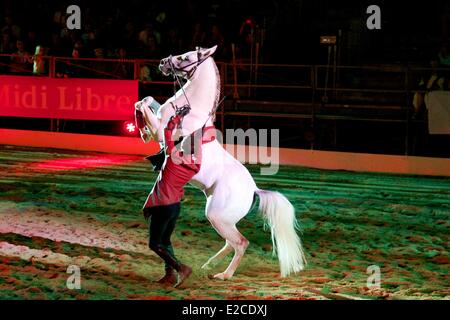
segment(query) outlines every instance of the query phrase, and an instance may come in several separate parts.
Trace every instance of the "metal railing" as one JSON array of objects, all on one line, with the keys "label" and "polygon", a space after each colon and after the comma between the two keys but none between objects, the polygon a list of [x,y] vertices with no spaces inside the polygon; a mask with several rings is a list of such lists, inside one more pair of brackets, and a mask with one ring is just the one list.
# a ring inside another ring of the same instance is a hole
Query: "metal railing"
[{"label": "metal railing", "polygon": [[[409,154],[410,123],[418,120],[411,119],[413,93],[427,91],[418,86],[419,75],[431,72],[430,68],[399,66],[345,66],[313,65],[261,64],[217,62],[221,77],[222,95],[226,97],[226,103],[222,104],[217,113],[220,118],[221,130],[225,129],[225,117],[269,117],[310,119],[313,125],[317,121],[336,121],[347,120],[351,121],[400,122],[405,124],[405,154]],[[24,59],[22,63],[15,63],[16,55],[0,54],[0,74],[38,75],[53,78],[99,78],[140,80],[139,96],[151,95],[161,101],[173,95],[173,82],[168,80],[157,69],[160,60],[136,59],[108,59],[88,58],[44,57],[45,71],[37,74],[33,72],[33,59]],[[388,115],[384,117],[379,114],[371,117],[350,115],[347,111],[351,109],[400,110],[402,117]],[[271,106],[272,110],[263,110],[258,107]],[[442,72],[448,72],[448,69],[437,69]],[[55,128],[52,119],[51,130]]]}]

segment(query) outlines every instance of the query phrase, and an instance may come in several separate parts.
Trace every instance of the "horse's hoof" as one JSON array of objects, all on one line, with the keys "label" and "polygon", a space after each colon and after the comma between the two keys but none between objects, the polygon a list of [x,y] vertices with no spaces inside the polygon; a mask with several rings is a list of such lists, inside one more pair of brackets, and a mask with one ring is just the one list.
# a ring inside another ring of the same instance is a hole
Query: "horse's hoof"
[{"label": "horse's hoof", "polygon": [[220,273],[213,276],[214,279],[227,280],[231,278],[232,277],[224,273]]}]

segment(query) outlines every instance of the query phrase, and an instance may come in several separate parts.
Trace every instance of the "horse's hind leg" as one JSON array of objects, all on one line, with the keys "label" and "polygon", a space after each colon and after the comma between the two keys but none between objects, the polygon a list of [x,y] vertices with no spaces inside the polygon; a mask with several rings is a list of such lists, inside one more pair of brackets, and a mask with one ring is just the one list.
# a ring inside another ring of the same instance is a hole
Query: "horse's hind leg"
[{"label": "horse's hind leg", "polygon": [[226,238],[234,249],[235,253],[232,260],[226,270],[222,273],[216,274],[214,278],[225,280],[231,278],[239,265],[242,258],[249,244],[249,242],[237,229],[235,225],[233,225],[230,230],[227,230]]},{"label": "horse's hind leg", "polygon": [[211,223],[216,230],[227,242],[230,246],[234,249],[235,253],[232,260],[227,268],[224,272],[214,275],[214,278],[225,280],[231,278],[239,265],[247,247],[248,247],[249,242],[237,229],[235,224],[231,224],[216,218],[213,216],[208,216]]},{"label": "horse's hind leg", "polygon": [[226,243],[222,249],[220,250],[205,263],[201,268],[204,269],[208,269],[209,267],[209,265],[213,264],[217,261],[215,260],[221,260],[231,252],[233,248],[229,243],[227,240]]}]

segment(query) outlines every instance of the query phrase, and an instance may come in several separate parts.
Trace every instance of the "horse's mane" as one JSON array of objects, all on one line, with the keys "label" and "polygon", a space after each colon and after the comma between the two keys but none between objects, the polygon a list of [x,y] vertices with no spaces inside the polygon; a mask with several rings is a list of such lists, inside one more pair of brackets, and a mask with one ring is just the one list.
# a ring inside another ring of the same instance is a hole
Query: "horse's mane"
[{"label": "horse's mane", "polygon": [[213,63],[214,69],[216,76],[216,94],[215,101],[213,107],[212,121],[214,122],[215,120],[216,114],[215,112],[218,106],[221,93],[221,85],[220,74],[217,66],[213,58],[211,57]]}]

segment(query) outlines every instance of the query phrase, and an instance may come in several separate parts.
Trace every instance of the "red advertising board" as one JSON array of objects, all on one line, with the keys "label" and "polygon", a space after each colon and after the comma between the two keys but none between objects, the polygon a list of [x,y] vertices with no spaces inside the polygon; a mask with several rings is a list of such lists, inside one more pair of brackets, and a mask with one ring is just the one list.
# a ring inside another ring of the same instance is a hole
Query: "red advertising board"
[{"label": "red advertising board", "polygon": [[126,120],[133,119],[134,111],[134,104],[138,99],[138,82],[133,80],[111,80],[89,79],[60,79],[20,76],[0,76],[0,116],[71,119],[84,120]]}]

